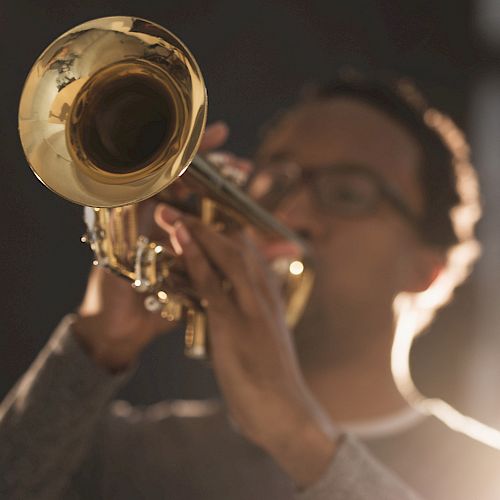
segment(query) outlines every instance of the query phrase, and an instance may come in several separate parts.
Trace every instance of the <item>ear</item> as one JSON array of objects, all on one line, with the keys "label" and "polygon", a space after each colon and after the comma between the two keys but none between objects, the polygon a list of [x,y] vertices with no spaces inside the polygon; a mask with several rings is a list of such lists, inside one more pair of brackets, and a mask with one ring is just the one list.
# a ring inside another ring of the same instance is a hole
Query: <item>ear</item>
[{"label": "ear", "polygon": [[423,292],[429,288],[442,272],[446,263],[446,256],[444,252],[438,249],[431,248],[427,246],[421,245],[415,252],[413,261],[410,265],[407,284],[405,291],[413,293]]}]

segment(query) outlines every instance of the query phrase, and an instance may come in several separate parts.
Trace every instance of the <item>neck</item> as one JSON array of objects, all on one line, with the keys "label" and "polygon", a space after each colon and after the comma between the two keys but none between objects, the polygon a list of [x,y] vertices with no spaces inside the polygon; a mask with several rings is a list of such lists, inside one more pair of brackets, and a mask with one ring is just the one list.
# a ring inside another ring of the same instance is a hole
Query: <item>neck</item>
[{"label": "neck", "polygon": [[309,348],[305,345],[298,347],[299,357],[305,378],[313,393],[335,422],[352,422],[385,416],[407,407],[407,403],[397,389],[392,376],[390,359],[393,336],[393,318],[392,313],[383,318],[366,320],[367,316],[358,319],[356,326],[349,322],[349,328],[339,332],[339,322],[336,322],[335,327],[324,330],[322,335],[310,339],[314,346]]}]

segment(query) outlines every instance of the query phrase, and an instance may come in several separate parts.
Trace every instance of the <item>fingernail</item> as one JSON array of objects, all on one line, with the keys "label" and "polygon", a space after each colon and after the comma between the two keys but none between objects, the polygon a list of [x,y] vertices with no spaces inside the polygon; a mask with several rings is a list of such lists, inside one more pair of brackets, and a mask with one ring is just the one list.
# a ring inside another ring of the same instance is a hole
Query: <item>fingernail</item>
[{"label": "fingernail", "polygon": [[167,205],[159,205],[159,214],[161,219],[170,224],[172,224],[178,220],[180,216],[179,212],[173,208]]},{"label": "fingernail", "polygon": [[191,240],[191,237],[185,225],[180,222],[177,222],[175,226],[176,232],[176,236],[179,242],[182,246],[189,244]]}]

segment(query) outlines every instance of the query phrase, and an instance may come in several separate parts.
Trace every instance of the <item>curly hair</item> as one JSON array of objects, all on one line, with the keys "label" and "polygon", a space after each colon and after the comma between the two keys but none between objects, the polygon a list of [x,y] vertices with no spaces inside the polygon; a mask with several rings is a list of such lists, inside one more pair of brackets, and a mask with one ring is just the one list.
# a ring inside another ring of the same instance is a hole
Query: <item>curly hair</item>
[{"label": "curly hair", "polygon": [[407,78],[396,77],[387,75],[369,78],[351,71],[311,91],[301,102],[329,99],[341,96],[348,96],[368,103],[397,120],[418,142],[422,155],[422,160],[419,171],[419,179],[423,189],[424,201],[424,212],[420,221],[421,235],[427,243],[446,250],[463,241],[474,238],[474,226],[480,215],[480,201],[477,177],[470,160],[470,149],[463,133],[450,117],[430,106],[415,85]]}]

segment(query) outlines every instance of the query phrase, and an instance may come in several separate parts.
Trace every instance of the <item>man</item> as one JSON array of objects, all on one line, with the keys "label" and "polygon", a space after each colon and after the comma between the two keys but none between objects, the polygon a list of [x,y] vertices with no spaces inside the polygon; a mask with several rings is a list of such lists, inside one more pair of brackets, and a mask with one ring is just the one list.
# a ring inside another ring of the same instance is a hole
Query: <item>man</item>
[{"label": "man", "polygon": [[[332,84],[288,112],[266,136],[257,155],[258,169],[249,191],[276,212],[277,217],[306,238],[311,245],[318,272],[311,302],[292,339],[284,324],[281,302],[262,255],[276,253],[276,245],[259,241],[257,247],[246,235],[228,236],[200,224],[196,219],[160,204],[155,211],[155,221],[171,238],[199,295],[205,299],[211,335],[212,363],[224,400],[224,409],[213,403],[161,403],[143,411],[119,403],[107,410],[109,401],[135,363],[142,349],[167,326],[160,317],[144,310],[141,299],[125,283],[97,268],[92,272],[86,294],[77,315],[66,318],[41,356],[2,405],[1,449],[5,488],[12,498],[64,498],[71,490],[90,498],[294,498],[413,498],[412,492],[373,459],[350,433],[359,435],[376,456],[430,498],[492,498],[494,486],[474,476],[473,462],[462,461],[476,486],[471,497],[461,478],[448,470],[450,460],[463,452],[453,442],[440,457],[443,430],[410,409],[393,382],[389,360],[395,325],[394,299],[421,296],[447,269],[451,249],[474,241],[472,234],[477,196],[463,141],[455,127],[436,111],[424,113],[403,83],[395,89],[357,82]],[[223,143],[228,131],[220,124],[208,130],[203,147],[208,150]],[[455,176],[459,167],[472,184],[472,197],[465,199]],[[462,227],[451,217],[452,209],[472,214]],[[230,293],[221,281],[232,284]]]}]

